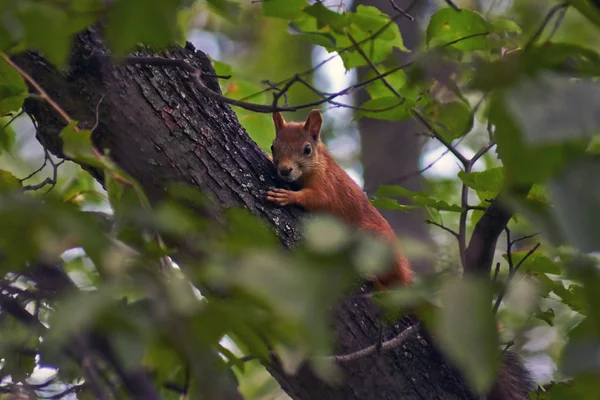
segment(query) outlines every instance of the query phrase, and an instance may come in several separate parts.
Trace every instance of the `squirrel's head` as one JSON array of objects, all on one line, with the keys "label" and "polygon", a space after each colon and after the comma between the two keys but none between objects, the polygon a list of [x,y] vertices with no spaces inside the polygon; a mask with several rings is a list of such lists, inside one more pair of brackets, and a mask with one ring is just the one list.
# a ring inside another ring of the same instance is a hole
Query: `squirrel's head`
[{"label": "squirrel's head", "polygon": [[319,110],[316,109],[311,111],[304,123],[300,123],[294,122],[286,123],[282,116],[279,112],[273,112],[273,118],[276,131],[276,135],[271,148],[273,161],[277,169],[278,175],[284,180],[288,182],[292,182],[296,181],[306,174],[311,172],[318,162],[318,146],[320,138],[320,131],[322,123],[322,118]]}]

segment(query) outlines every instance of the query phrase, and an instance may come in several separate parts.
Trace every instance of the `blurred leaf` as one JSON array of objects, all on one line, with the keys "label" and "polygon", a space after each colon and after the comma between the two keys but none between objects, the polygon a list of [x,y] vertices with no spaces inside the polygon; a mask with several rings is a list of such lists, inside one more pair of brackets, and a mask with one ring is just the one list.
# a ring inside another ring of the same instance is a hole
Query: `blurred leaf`
[{"label": "blurred leaf", "polygon": [[370,99],[361,105],[355,116],[356,119],[363,117],[367,117],[375,119],[390,120],[400,121],[409,119],[412,116],[411,109],[414,104],[406,99],[400,99],[395,96],[387,96]]},{"label": "blurred leaf", "polygon": [[19,9],[19,17],[25,32],[25,44],[28,48],[39,49],[50,62],[59,67],[64,67],[71,48],[71,38],[72,32],[68,15],[65,11],[47,2],[32,2]]},{"label": "blurred leaf", "polygon": [[0,58],[0,117],[12,111],[16,111],[20,109],[24,100],[28,95],[27,87],[23,78],[14,68],[7,63],[4,59]]},{"label": "blurred leaf", "polygon": [[[488,21],[480,14],[471,10],[464,8],[459,12],[450,7],[446,7],[441,9],[432,16],[427,29],[427,44],[431,45],[433,41],[437,45],[443,45],[447,43],[474,35],[483,34],[490,31],[492,27]],[[461,50],[474,50],[485,49],[487,40],[486,36],[477,36],[468,39],[462,40],[452,45],[454,47]]]},{"label": "blurred leaf", "polygon": [[310,6],[304,8],[304,12],[316,18],[317,22],[317,27],[320,29],[326,26],[329,26],[335,30],[339,30],[346,26],[350,23],[349,19],[347,18],[348,14],[341,14],[331,10],[326,7],[320,1]]},{"label": "blurred leaf", "polygon": [[261,2],[263,14],[270,17],[275,17],[287,19],[293,19],[303,12],[303,9],[309,5],[307,0],[271,0],[267,1],[263,1]]},{"label": "blurred leaf", "polygon": [[440,300],[444,307],[439,316],[436,330],[442,349],[457,365],[474,388],[480,392],[485,392],[494,382],[498,367],[499,353],[496,326],[491,308],[492,292],[489,281],[477,281],[465,278],[449,280],[443,287]]},{"label": "blurred leaf", "polygon": [[540,183],[564,169],[567,163],[580,157],[585,150],[586,144],[579,141],[569,142],[558,145],[529,146],[520,133],[519,127],[506,107],[506,103],[499,92],[492,97],[489,109],[489,119],[495,125],[494,138],[497,144],[496,149],[504,167],[505,178],[508,184]]},{"label": "blurred leaf", "polygon": [[380,11],[377,7],[359,4],[356,9],[356,12],[349,17],[353,24],[357,26],[364,31],[370,34],[374,34],[375,32],[382,31],[376,40],[380,40],[389,41],[395,47],[404,52],[409,52],[409,50],[405,47],[399,30],[397,24],[393,23],[388,15]]},{"label": "blurred leaf", "polygon": [[520,34],[522,31],[521,27],[514,21],[509,19],[501,18],[492,20],[491,22],[493,26],[496,33],[510,32],[513,33]]},{"label": "blurred leaf", "polygon": [[121,56],[133,49],[139,43],[155,48],[163,48],[175,42],[177,23],[177,9],[181,4],[181,0],[117,0],[111,7],[108,14],[108,24],[106,34],[109,45],[116,56]]},{"label": "blurred leaf", "polygon": [[532,80],[526,80],[508,92],[506,98],[508,108],[521,128],[525,138],[530,145],[561,142],[567,140],[590,137],[600,132],[600,116],[595,105],[600,102],[600,83],[594,80],[581,78],[575,81],[571,78],[554,74],[545,73]]},{"label": "blurred leaf", "polygon": [[[378,79],[365,87],[372,99],[373,98],[386,97],[391,95],[392,93],[388,87],[386,87],[382,80]],[[402,70],[398,70],[386,76],[385,79],[392,87],[398,91],[400,89],[407,83],[407,78],[406,73]],[[364,76],[364,81],[374,78],[377,74],[372,70],[371,70]],[[379,70],[382,74],[387,72],[390,69],[381,67]]]},{"label": "blurred leaf", "polygon": [[78,122],[73,120],[61,130],[60,135],[63,142],[63,152],[68,157],[88,163],[94,163],[96,160],[91,140],[91,131],[82,129],[76,130]]},{"label": "blurred leaf", "polygon": [[349,242],[349,235],[348,228],[338,219],[329,215],[320,216],[306,220],[303,225],[304,237],[307,247],[312,250],[319,253],[330,253],[338,251]]},{"label": "blurred leaf", "polygon": [[207,0],[210,9],[217,14],[233,22],[236,22],[240,14],[241,10],[241,5],[239,2],[230,0]]},{"label": "blurred leaf", "polygon": [[599,28],[600,28],[600,10],[597,3],[592,5],[592,1],[580,0],[567,0],[566,3],[578,10],[582,15]]},{"label": "blurred leaf", "polygon": [[426,192],[413,192],[399,186],[393,186],[383,185],[378,188],[375,196],[382,197],[407,197],[417,204],[424,207],[429,207],[441,211],[449,211],[460,212],[462,211],[462,207],[453,204],[449,204],[442,200],[433,199]]},{"label": "blurred leaf", "polygon": [[600,251],[600,213],[598,213],[598,204],[600,204],[600,186],[597,182],[600,175],[600,164],[597,159],[592,161],[581,162],[571,167],[562,174],[553,179],[548,185],[554,205],[553,212],[566,239],[574,246],[584,252]]},{"label": "blurred leaf", "polygon": [[473,117],[471,109],[468,105],[461,101],[453,101],[448,103],[429,103],[424,109],[424,115],[437,126],[440,133],[446,140],[451,141],[463,136],[471,130],[473,126]]},{"label": "blurred leaf", "polygon": [[20,189],[22,185],[21,181],[17,178],[10,172],[5,170],[0,169],[0,192],[9,191],[14,191]]},{"label": "blurred leaf", "polygon": [[458,176],[462,182],[464,182],[469,187],[477,191],[486,192],[490,194],[493,198],[503,188],[503,167],[495,167],[479,172],[473,172],[467,173],[463,171],[459,171]]}]

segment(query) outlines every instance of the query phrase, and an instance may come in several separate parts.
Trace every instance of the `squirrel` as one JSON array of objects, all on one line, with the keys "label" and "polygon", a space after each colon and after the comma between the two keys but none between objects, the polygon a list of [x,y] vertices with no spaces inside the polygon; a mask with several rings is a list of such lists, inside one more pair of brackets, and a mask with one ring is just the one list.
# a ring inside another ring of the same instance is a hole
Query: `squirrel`
[{"label": "squirrel", "polygon": [[[289,183],[297,183],[302,188],[298,191],[276,188],[267,192],[267,200],[281,206],[297,205],[309,212],[319,211],[329,213],[362,230],[370,232],[392,243],[397,239],[390,225],[371,203],[363,191],[347,173],[337,164],[320,138],[322,119],[321,113],[317,110],[312,110],[304,123],[300,122],[286,122],[280,112],[274,112],[273,117],[276,133],[271,149],[273,162],[281,179]],[[526,400],[534,385],[529,373],[516,353],[505,351],[502,360],[502,365],[495,383],[485,400]],[[398,285],[406,286],[412,283],[412,272],[405,256],[398,250],[392,267],[384,274],[371,279],[378,289],[383,290]],[[434,343],[427,333],[429,343]]]},{"label": "squirrel", "polygon": [[[305,122],[286,122],[280,112],[273,113],[276,135],[271,148],[273,162],[281,179],[289,183],[297,183],[302,187],[298,192],[279,188],[268,191],[266,199],[280,206],[297,205],[309,212],[319,211],[328,213],[340,218],[348,224],[377,236],[392,244],[396,241],[396,236],[390,225],[371,203],[366,195],[354,180],[337,164],[320,138],[322,119],[320,111],[315,109],[310,112]],[[386,273],[370,279],[380,291],[396,285],[406,286],[412,282],[412,273],[407,259],[401,251],[396,251],[394,263]]]}]

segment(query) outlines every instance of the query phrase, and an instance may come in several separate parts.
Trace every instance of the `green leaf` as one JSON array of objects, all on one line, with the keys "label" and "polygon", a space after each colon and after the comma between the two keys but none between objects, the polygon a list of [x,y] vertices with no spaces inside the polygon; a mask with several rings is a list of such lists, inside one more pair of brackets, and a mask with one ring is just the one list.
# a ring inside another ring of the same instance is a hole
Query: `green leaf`
[{"label": "green leaf", "polygon": [[395,47],[404,52],[409,52],[409,50],[405,47],[399,30],[397,24],[392,21],[388,15],[382,12],[377,8],[373,6],[358,5],[355,13],[350,15],[349,17],[352,23],[357,26],[366,33],[373,34],[382,30],[375,41],[389,41]]},{"label": "green leaf", "polygon": [[[522,261],[524,257],[528,254],[528,250],[519,252],[512,253],[511,257],[513,261],[513,266],[517,266],[521,261],[522,263],[518,270],[522,271],[536,273],[546,273],[559,275],[562,271],[560,266],[548,257],[534,252],[525,259],[525,261]],[[503,254],[504,260],[508,260],[507,254]]]},{"label": "green leaf", "polygon": [[50,62],[59,67],[63,67],[66,63],[71,47],[71,37],[72,33],[69,18],[66,12],[57,7],[52,6],[46,2],[31,3],[20,9],[18,14],[25,32],[25,47],[40,50]]},{"label": "green leaf", "polygon": [[[394,93],[385,85],[381,79],[379,79],[366,86],[367,91],[372,98],[387,97]],[[385,79],[396,91],[400,91],[407,83],[407,78],[406,73],[402,70],[398,70],[386,76]],[[365,76],[364,81],[375,78],[376,74],[371,68]],[[383,67],[379,69],[382,74],[387,72],[389,69]]]},{"label": "green leaf", "polygon": [[87,130],[74,130],[77,126],[78,122],[73,120],[65,127],[61,131],[60,135],[59,135],[63,142],[63,151],[67,157],[74,159],[86,160],[91,159],[95,159],[91,139],[91,131]]},{"label": "green leaf", "polygon": [[412,115],[411,110],[413,103],[406,99],[402,99],[395,96],[387,96],[368,100],[360,106],[361,110],[357,111],[355,118],[367,117],[375,119],[390,120],[400,121],[409,119]]},{"label": "green leaf", "polygon": [[155,48],[163,48],[174,43],[177,30],[177,10],[182,0],[117,0],[111,7],[108,14],[107,39],[110,47],[116,56],[121,56],[133,49],[139,43]]},{"label": "green leaf", "polygon": [[600,29],[600,10],[596,2],[595,6],[591,1],[583,0],[567,0],[566,3],[572,6],[580,12],[582,16],[586,18]]},{"label": "green leaf", "polygon": [[23,78],[14,68],[7,63],[4,59],[0,58],[0,117],[12,111],[17,111],[21,108],[23,101],[28,95],[27,87]]},{"label": "green leaf", "polygon": [[[386,197],[406,197],[411,199],[415,203],[422,207],[431,208],[440,211],[447,211],[460,212],[463,210],[460,206],[448,203],[442,200],[438,200],[431,197],[426,192],[413,192],[399,186],[391,186],[383,185],[377,189],[376,196],[383,198],[377,201],[381,201]],[[401,206],[397,205],[407,210],[407,207],[414,208],[414,206]]]},{"label": "green leaf", "polygon": [[17,178],[10,172],[5,170],[0,169],[0,192],[9,191],[14,191],[20,189],[22,185],[21,181]]},{"label": "green leaf", "polygon": [[256,142],[262,150],[270,154],[270,147],[274,138],[274,134],[273,121],[269,114],[250,112],[246,110],[240,110],[236,107],[236,112],[240,123],[248,133],[252,139],[252,140]]},{"label": "green leaf", "polygon": [[469,187],[477,191],[486,192],[490,193],[494,197],[502,189],[504,180],[503,167],[495,167],[479,172],[473,172],[467,173],[461,170],[458,174],[458,177]]},{"label": "green leaf", "polygon": [[520,34],[522,31],[521,27],[514,21],[509,19],[499,18],[501,19],[496,19],[492,21],[493,29],[494,27],[494,32],[499,33],[509,32],[513,33]]},{"label": "green leaf", "polygon": [[437,126],[440,133],[446,140],[451,141],[463,136],[471,130],[473,126],[473,117],[471,108],[462,101],[454,101],[446,103],[429,103],[424,109],[424,115]]},{"label": "green leaf", "polygon": [[310,6],[306,0],[270,0],[268,1],[262,1],[262,9],[263,15],[271,17],[275,17],[287,19],[293,19],[298,16],[302,13],[305,7]]},{"label": "green leaf", "polygon": [[[426,41],[430,46],[433,42],[438,45],[442,45],[474,35],[483,34],[490,32],[492,26],[481,14],[465,8],[458,12],[452,8],[447,7],[441,9],[432,16],[426,31]],[[487,36],[476,36],[474,37],[461,40],[451,46],[464,51],[486,49]]]},{"label": "green leaf", "polygon": [[329,26],[333,29],[338,31],[350,24],[347,14],[341,14],[331,10],[322,3],[318,2],[314,4],[305,8],[304,7],[304,12],[316,18],[318,30],[328,26]]},{"label": "green leaf", "polygon": [[237,21],[241,11],[241,5],[239,2],[230,0],[207,0],[210,9],[217,14],[231,21],[235,22]]},{"label": "green leaf", "polygon": [[391,198],[385,197],[375,197],[370,200],[372,204],[375,208],[387,210],[398,210],[407,211],[421,207],[402,205],[396,200]]},{"label": "green leaf", "polygon": [[443,351],[453,360],[477,392],[485,392],[494,382],[498,366],[499,354],[496,325],[491,307],[492,293],[490,282],[470,279],[465,277],[464,279],[454,279],[447,282],[442,289],[440,303],[444,305],[435,327]]},{"label": "green leaf", "polygon": [[336,38],[332,34],[325,32],[307,32],[302,29],[299,25],[294,22],[289,23],[289,29],[290,33],[295,35],[311,43],[322,46],[326,48],[334,48],[336,45]]}]

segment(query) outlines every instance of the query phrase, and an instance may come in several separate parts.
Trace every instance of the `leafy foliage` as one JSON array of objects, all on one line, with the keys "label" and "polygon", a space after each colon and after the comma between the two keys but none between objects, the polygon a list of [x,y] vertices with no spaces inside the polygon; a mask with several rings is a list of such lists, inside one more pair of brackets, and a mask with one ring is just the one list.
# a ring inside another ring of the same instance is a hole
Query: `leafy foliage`
[{"label": "leafy foliage", "polygon": [[[412,191],[399,186],[381,186],[372,201],[377,208],[408,212],[425,208],[437,234],[440,226],[455,236],[452,270],[466,265],[464,253],[473,229],[496,197],[516,211],[494,255],[496,282],[438,276],[382,296],[381,304],[393,310],[415,306],[438,335],[443,352],[459,367],[475,391],[488,391],[498,371],[499,339],[497,324],[509,326],[508,344],[526,342],[527,333],[549,329],[565,338],[527,346],[552,359],[560,368],[532,398],[596,398],[599,389],[597,352],[600,333],[597,253],[600,248],[598,175],[600,43],[600,8],[590,0],[571,0],[540,13],[541,1],[516,1],[505,11],[440,8],[426,22],[424,49],[413,49],[411,63],[399,65],[394,54],[407,51],[395,18],[371,6],[359,5],[352,11],[305,0],[269,0],[250,5],[238,1],[138,0],[1,0],[0,37],[0,264],[2,275],[0,298],[0,348],[2,391],[16,391],[43,366],[50,366],[58,376],[45,384],[60,382],[59,392],[69,388],[81,398],[95,397],[93,376],[117,364],[133,371],[142,367],[151,371],[152,384],[164,398],[178,398],[177,388],[197,398],[220,398],[238,378],[247,397],[259,398],[275,386],[255,360],[268,361],[275,351],[288,372],[307,361],[324,380],[335,374],[314,361],[314,354],[332,354],[335,335],[330,328],[329,311],[359,277],[384,270],[390,256],[388,247],[323,215],[305,222],[303,244],[292,252],[282,251],[277,238],[261,220],[240,209],[226,210],[220,222],[198,215],[193,206],[206,205],[206,197],[188,188],[171,187],[164,202],[151,206],[140,184],[92,147],[92,134],[70,119],[60,134],[65,157],[104,171],[104,190],[99,189],[92,176],[77,166],[70,176],[52,177],[61,165],[46,153],[43,161],[54,169],[39,185],[27,183],[31,168],[18,150],[24,129],[15,124],[28,97],[43,101],[41,93],[30,94],[21,72],[6,61],[24,51],[37,50],[57,68],[66,69],[74,35],[99,20],[105,20],[107,43],[114,56],[123,56],[141,46],[164,50],[192,29],[182,21],[204,20],[218,42],[260,39],[265,52],[251,51],[260,68],[282,69],[273,59],[290,58],[291,71],[299,77],[289,92],[281,93],[293,77],[260,79],[242,58],[213,62],[217,74],[232,76],[219,82],[225,97],[267,106],[276,94],[278,107],[299,107],[332,95],[333,105],[352,90],[334,92],[313,82],[294,57],[281,52],[300,42],[340,57],[346,72],[362,66],[369,69],[355,90],[365,89],[371,98],[355,107],[354,117],[398,121],[422,116],[423,137],[442,143],[461,167],[448,185],[432,177],[433,191]],[[239,120],[262,149],[268,150],[273,134],[270,115],[235,107]],[[163,242],[164,237],[201,256],[186,258]],[[113,355],[100,362],[86,362],[90,345],[96,352]],[[51,181],[49,193],[43,197],[31,189],[45,186]],[[104,215],[88,211],[100,206],[111,215],[109,225]],[[257,34],[250,26],[254,19],[266,33]],[[298,56],[309,64],[309,51]],[[125,391],[122,381],[114,390]],[[445,235],[438,242],[447,246]]]}]

